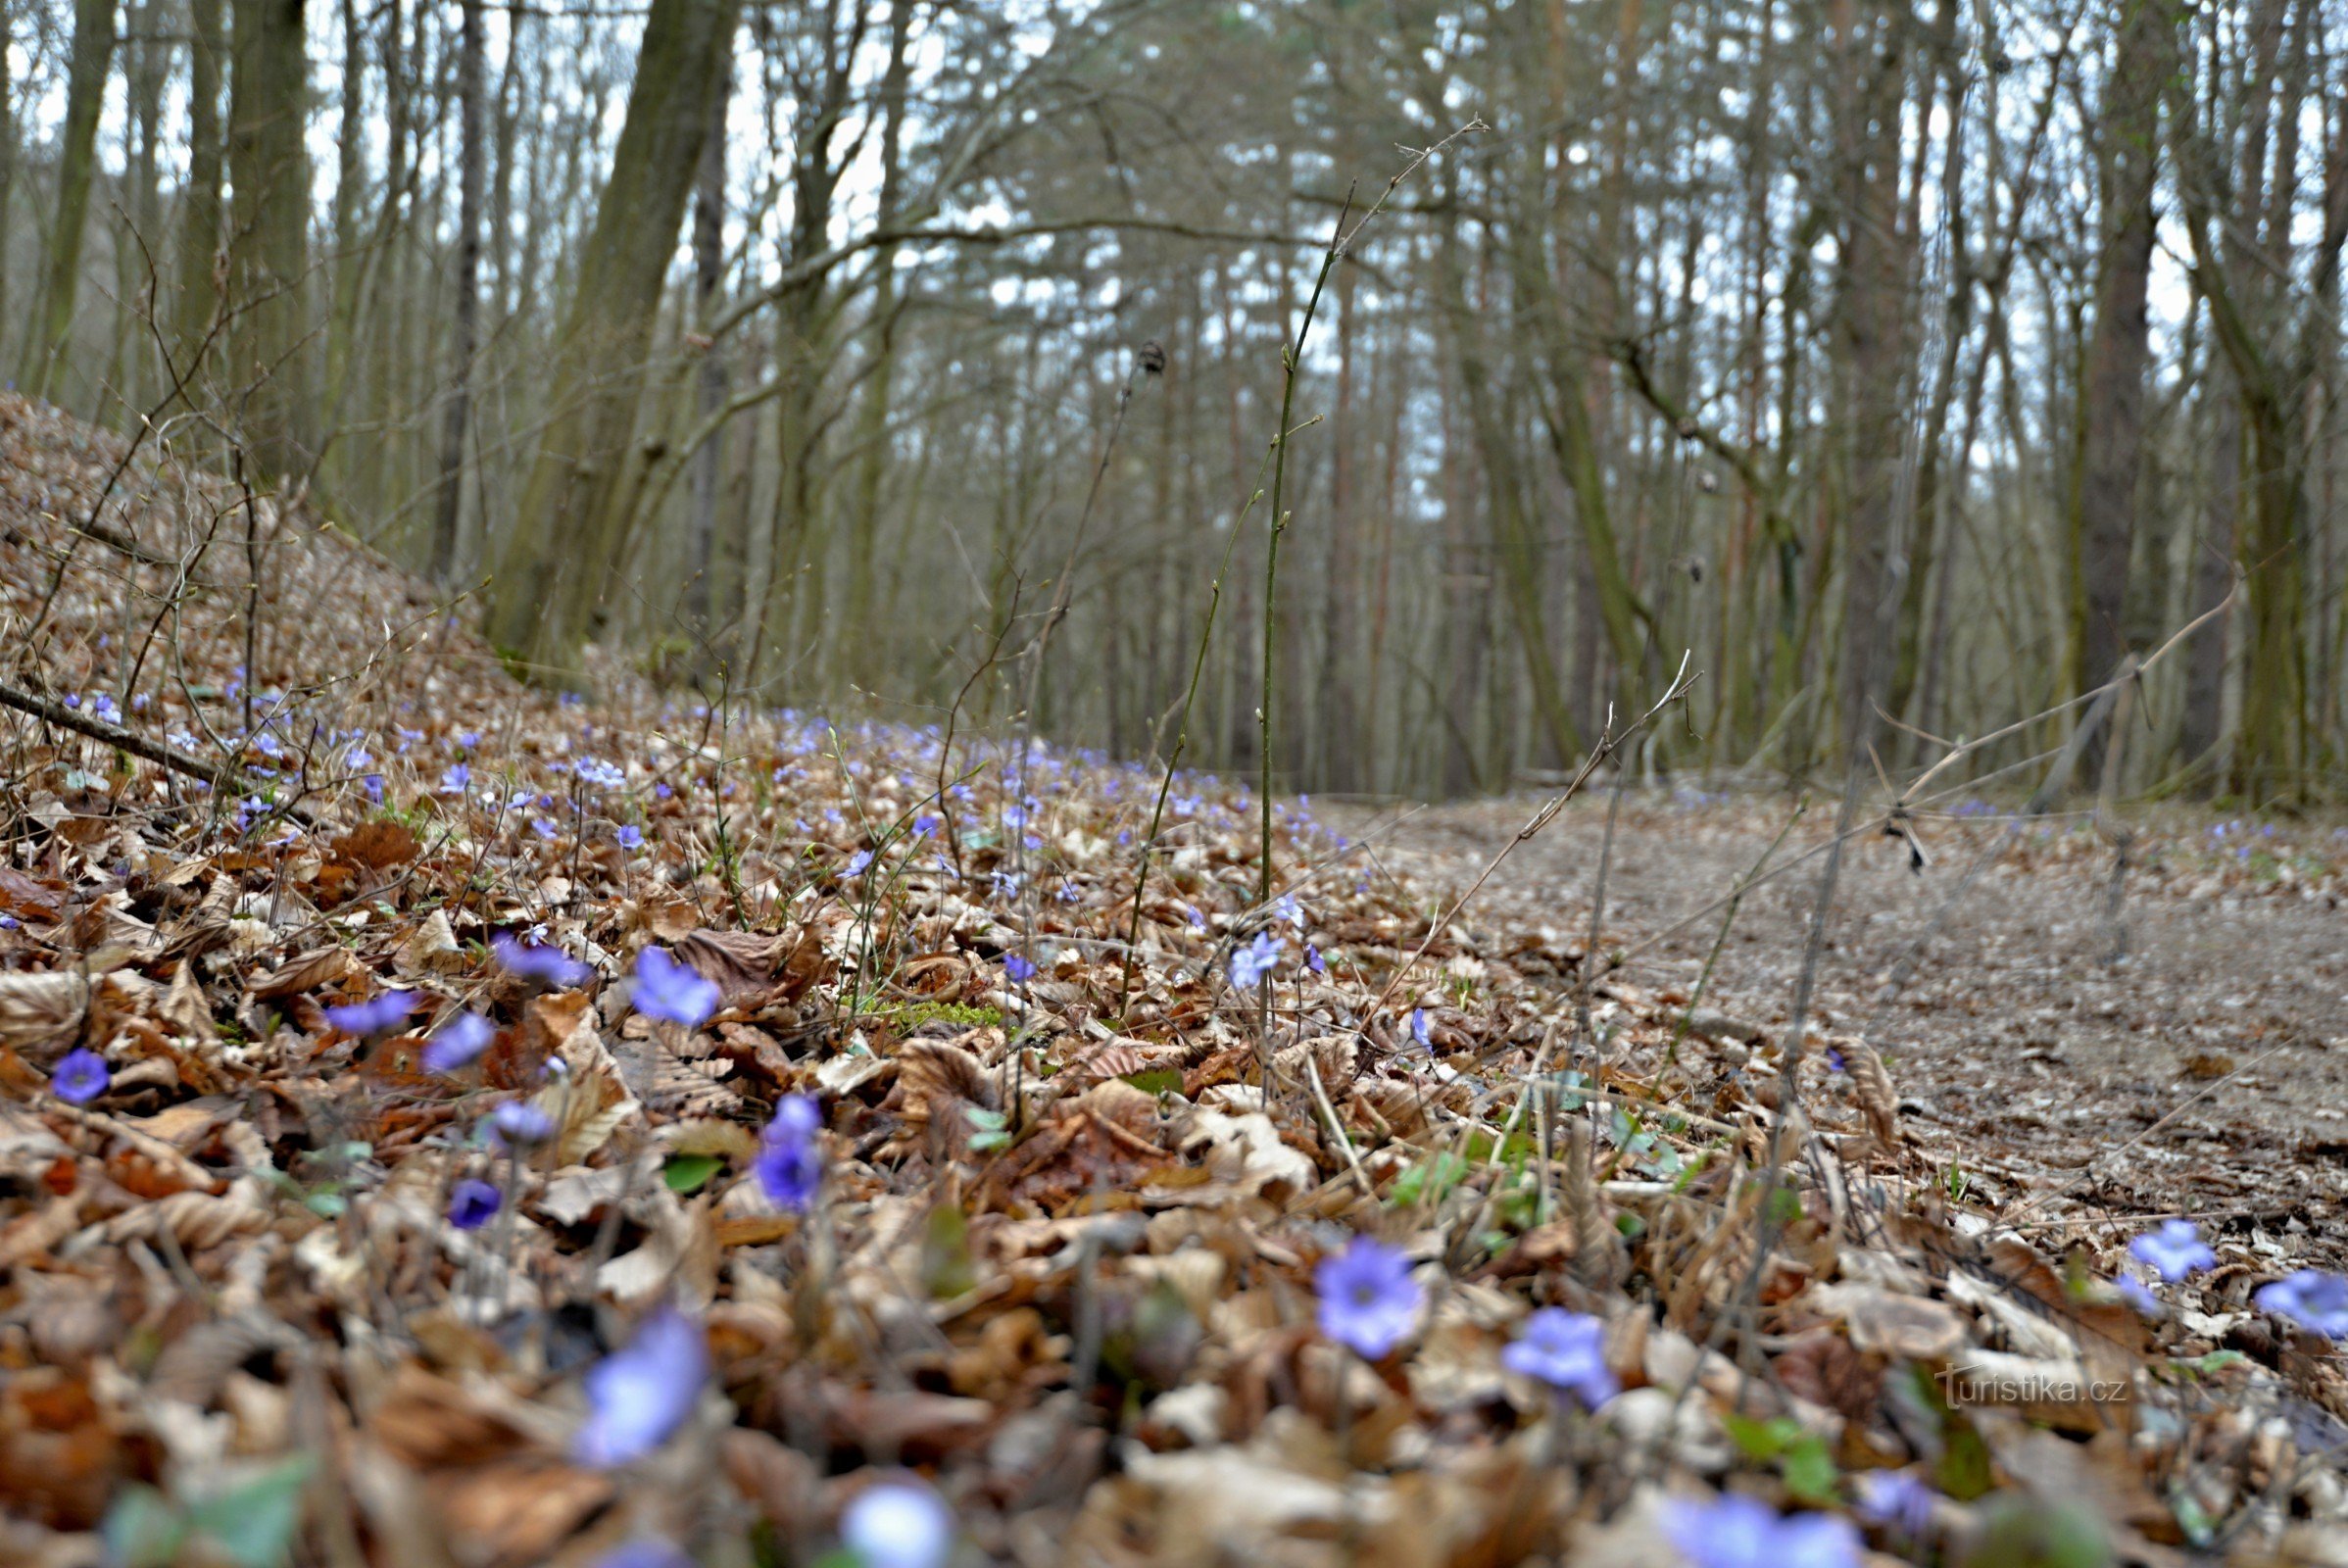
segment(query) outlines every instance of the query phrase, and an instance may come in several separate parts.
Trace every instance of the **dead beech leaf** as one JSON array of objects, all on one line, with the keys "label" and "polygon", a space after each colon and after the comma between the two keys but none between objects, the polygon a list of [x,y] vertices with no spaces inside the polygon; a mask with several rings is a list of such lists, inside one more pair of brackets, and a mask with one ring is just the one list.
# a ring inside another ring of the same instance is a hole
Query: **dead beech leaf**
[{"label": "dead beech leaf", "polygon": [[347,977],[358,966],[349,950],[336,946],[317,950],[295,956],[250,985],[251,995],[260,1000],[274,1000],[333,984]]},{"label": "dead beech leaf", "polygon": [[62,883],[35,877],[12,867],[0,866],[0,912],[40,921],[54,921],[60,917],[71,890]]},{"label": "dead beech leaf", "polygon": [[1896,1294],[1870,1286],[1838,1284],[1813,1287],[1806,1299],[1820,1311],[1846,1321],[1852,1347],[1864,1353],[1881,1354],[1916,1361],[1933,1361],[1946,1358],[1968,1343],[1965,1321],[1953,1308],[1934,1300]]},{"label": "dead beech leaf", "polygon": [[772,935],[703,927],[674,940],[675,956],[705,978],[718,985],[723,1006],[755,1006],[771,992],[781,939]]},{"label": "dead beech leaf", "polygon": [[413,1363],[402,1365],[378,1403],[366,1416],[367,1434],[397,1460],[416,1468],[479,1465],[511,1453],[523,1446],[526,1438],[505,1418],[457,1384]]},{"label": "dead beech leaf", "polygon": [[89,987],[82,974],[73,970],[39,973],[0,974],[0,1044],[28,1052],[60,1043],[80,1025],[88,1004]]},{"label": "dead beech leaf", "polygon": [[519,1460],[452,1473],[447,1479],[441,1506],[451,1542],[465,1561],[486,1568],[518,1568],[543,1562],[550,1551],[612,1496],[612,1481],[603,1474],[544,1461]]}]

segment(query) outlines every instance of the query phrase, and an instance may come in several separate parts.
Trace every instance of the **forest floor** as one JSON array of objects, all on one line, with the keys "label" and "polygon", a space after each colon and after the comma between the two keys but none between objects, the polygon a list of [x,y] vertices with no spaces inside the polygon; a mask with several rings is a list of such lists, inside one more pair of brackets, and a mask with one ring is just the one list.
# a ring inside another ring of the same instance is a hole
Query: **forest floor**
[{"label": "forest floor", "polygon": [[[1775,836],[1784,802],[1633,798],[1615,841],[1598,963],[1587,955],[1605,805],[1576,804],[1458,906],[1530,804],[1376,814],[1271,804],[1275,900],[1260,901],[1263,808],[1247,788],[1024,741],[709,707],[601,666],[596,699],[521,686],[435,590],[309,518],[0,394],[0,1563],[47,1568],[1760,1568],[2348,1564],[2348,1281],[2319,1269],[2340,1259],[2339,835],[2302,822],[2141,821],[2110,953],[2109,845],[2065,821],[2011,824],[1978,802],[1917,825],[1932,863],[1914,876],[1893,841],[1858,840],[1832,907],[1812,1050],[1784,1039],[1815,862],[1745,897],[1707,995],[1694,989],[1719,914],[1665,932],[1731,887]],[[1883,1020],[1869,1019],[1873,980],[1983,847],[2018,826]],[[1779,850],[1798,855],[1832,810],[1814,806]]]},{"label": "forest floor", "polygon": [[[1921,1149],[1965,1173],[1977,1198],[2128,1231],[2156,1214],[2189,1215],[2213,1230],[2268,1228],[2336,1267],[2348,1254],[2348,836],[2336,815],[2251,822],[2179,807],[2124,810],[2128,863],[2113,898],[2120,847],[2086,810],[2020,820],[1980,804],[1916,821],[1927,863],[1916,870],[1903,841],[1874,833],[1853,840],[1840,867],[1816,974],[1812,1020],[1828,1030],[1864,1030],[1890,1062]],[[1613,837],[1601,948],[1624,956],[1621,977],[1677,1000],[1711,968],[1698,1009],[1782,1029],[1795,997],[1838,800],[1780,793],[1737,797],[1627,791]],[[1477,899],[1478,919],[1500,925],[1550,925],[1585,938],[1606,838],[1610,800],[1600,788],[1506,858]],[[1400,810],[1332,812],[1395,870],[1441,887],[1465,889],[1541,803],[1535,797]],[[1732,921],[1718,903],[1767,858],[1779,872],[1744,895]],[[1907,978],[1887,1004],[1884,981],[1904,962]]]}]

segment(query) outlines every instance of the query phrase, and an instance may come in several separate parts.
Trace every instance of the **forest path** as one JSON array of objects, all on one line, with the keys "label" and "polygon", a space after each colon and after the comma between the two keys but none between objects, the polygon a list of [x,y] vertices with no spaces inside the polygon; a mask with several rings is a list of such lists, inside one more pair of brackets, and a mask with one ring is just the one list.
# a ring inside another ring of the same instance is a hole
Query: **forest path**
[{"label": "forest path", "polygon": [[[1855,839],[1845,854],[1818,974],[1814,1015],[1832,1032],[1865,1027],[1889,1059],[1912,1127],[1929,1155],[1961,1162],[1978,1196],[2043,1214],[2196,1214],[2213,1228],[2264,1228],[2292,1248],[2338,1263],[2348,1252],[2348,830],[2328,821],[2249,825],[2169,809],[2129,817],[2136,836],[2119,908],[2126,954],[2109,913],[2115,847],[2080,816],[2025,823],[1983,813],[1920,820],[1928,866],[1912,873],[1903,844],[1880,835]],[[1784,795],[1737,802],[1627,794],[1616,832],[1602,947],[1631,953],[1620,977],[1671,997],[1692,987],[1721,929],[1722,909],[1668,929],[1725,895],[1763,856],[1794,808]],[[1824,856],[1756,887],[1743,900],[1700,1006],[1781,1030],[1792,1004]],[[1498,868],[1467,918],[1505,929],[1551,926],[1576,946],[1586,939],[1609,804],[1602,794],[1576,803]],[[1523,797],[1404,811],[1327,810],[1346,832],[1372,841],[1375,858],[1455,893],[1466,888],[1539,805]],[[1769,863],[1780,866],[1829,840],[1838,802],[1813,798]],[[1939,919],[1899,998],[1878,1016],[1873,1002],[1885,973]],[[1980,854],[2011,837],[1958,899],[1947,903]]]}]

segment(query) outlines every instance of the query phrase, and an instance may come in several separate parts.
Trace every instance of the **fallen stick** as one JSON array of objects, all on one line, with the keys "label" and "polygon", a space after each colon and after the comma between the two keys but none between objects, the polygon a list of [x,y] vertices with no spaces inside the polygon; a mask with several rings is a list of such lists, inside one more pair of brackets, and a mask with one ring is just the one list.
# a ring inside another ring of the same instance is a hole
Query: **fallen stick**
[{"label": "fallen stick", "polygon": [[[42,697],[0,683],[0,704],[62,727],[114,746],[126,753],[231,793],[244,793],[250,782],[231,760],[215,763]],[[285,808],[287,813],[308,824],[317,825],[316,809],[296,803]]]}]

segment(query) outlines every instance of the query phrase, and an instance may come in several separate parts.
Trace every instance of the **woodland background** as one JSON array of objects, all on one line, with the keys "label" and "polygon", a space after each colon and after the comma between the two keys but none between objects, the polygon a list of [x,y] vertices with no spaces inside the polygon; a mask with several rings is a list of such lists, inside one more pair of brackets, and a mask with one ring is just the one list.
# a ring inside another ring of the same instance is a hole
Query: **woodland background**
[{"label": "woodland background", "polygon": [[[1272,777],[1313,791],[1458,794],[1566,765],[1618,706],[1657,695],[1685,650],[1702,675],[1686,714],[1641,740],[1645,766],[1800,774],[1873,754],[1886,768],[2080,696],[2204,616],[2131,694],[2120,785],[2291,800],[2324,791],[2348,741],[2341,242],[2348,233],[2348,9],[2337,1],[1516,0],[1512,3],[929,0],[485,4],[386,0],[7,0],[0,117],[0,368],[20,388],[261,491],[299,492],[339,526],[474,600],[510,662],[562,685],[587,645],[767,703],[932,721],[962,695],[983,723],[1028,701],[1048,734],[1125,756],[1165,748],[1213,604],[1188,754],[1198,766],[1257,768],[1261,692],[1278,691]],[[1266,603],[1264,485],[1285,393],[1293,396],[1279,576]],[[1978,754],[1988,771],[2061,744],[2078,704]],[[1469,126],[1402,181],[1320,284],[1325,252],[1413,156]],[[1293,389],[1283,354],[1318,300]],[[1003,673],[1046,635],[1034,684]]]}]

